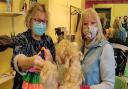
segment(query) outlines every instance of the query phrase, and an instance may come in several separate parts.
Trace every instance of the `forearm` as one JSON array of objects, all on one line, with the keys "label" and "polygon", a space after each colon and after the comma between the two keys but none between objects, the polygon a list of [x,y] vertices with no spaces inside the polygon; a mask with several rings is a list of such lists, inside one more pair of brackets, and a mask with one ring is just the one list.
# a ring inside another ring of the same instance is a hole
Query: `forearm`
[{"label": "forearm", "polygon": [[33,64],[33,62],[34,58],[32,57],[28,57],[24,55],[18,55],[17,60],[17,64],[19,68],[23,71],[25,71],[30,68]]}]

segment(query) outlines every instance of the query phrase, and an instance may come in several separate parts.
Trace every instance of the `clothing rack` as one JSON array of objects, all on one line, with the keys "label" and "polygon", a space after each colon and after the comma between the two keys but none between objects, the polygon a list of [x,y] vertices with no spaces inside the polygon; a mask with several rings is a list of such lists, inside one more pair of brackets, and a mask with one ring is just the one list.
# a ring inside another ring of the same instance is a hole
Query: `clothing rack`
[{"label": "clothing rack", "polygon": [[[78,25],[80,20],[81,12],[80,8],[70,5],[70,34],[71,32],[71,16],[74,15],[78,15],[77,23],[76,30],[77,32]],[[73,8],[73,12],[72,10]]]}]

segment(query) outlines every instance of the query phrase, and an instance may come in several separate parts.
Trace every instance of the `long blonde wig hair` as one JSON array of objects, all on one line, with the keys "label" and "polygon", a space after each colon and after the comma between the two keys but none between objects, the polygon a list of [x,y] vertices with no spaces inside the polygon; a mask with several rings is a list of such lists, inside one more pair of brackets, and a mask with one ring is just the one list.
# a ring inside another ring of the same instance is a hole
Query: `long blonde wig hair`
[{"label": "long blonde wig hair", "polygon": [[[80,49],[83,45],[84,44],[85,44],[83,40],[82,41],[82,36],[81,31],[83,27],[82,28],[83,24],[84,17],[88,17],[86,18],[90,17],[94,18],[96,20],[98,31],[96,38],[96,41],[95,42],[99,41],[103,39],[106,39],[104,35],[103,36],[101,21],[100,23],[100,19],[96,11],[92,8],[87,8],[89,9],[84,10],[81,15],[81,19],[79,24],[79,28],[76,34],[76,38],[75,39],[77,43],[78,41],[79,47]],[[85,40],[85,42],[86,42],[86,41]]]}]

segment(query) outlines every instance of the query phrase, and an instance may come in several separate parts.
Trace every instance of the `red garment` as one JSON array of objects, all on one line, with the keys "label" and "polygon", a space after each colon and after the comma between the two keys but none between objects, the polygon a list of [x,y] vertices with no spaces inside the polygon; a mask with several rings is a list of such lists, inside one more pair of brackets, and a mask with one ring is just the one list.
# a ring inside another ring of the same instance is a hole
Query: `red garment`
[{"label": "red garment", "polygon": [[82,85],[81,87],[80,85],[80,89],[90,89],[90,86],[86,85]]},{"label": "red garment", "polygon": [[44,89],[44,88],[42,84],[35,84],[29,83],[25,81],[23,81],[22,89]]}]

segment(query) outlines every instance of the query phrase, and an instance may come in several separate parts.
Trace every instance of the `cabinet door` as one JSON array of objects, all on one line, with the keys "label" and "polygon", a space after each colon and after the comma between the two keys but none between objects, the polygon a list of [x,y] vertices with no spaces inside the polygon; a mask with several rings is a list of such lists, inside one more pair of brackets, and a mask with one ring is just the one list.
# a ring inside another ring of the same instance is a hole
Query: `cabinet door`
[{"label": "cabinet door", "polygon": [[12,31],[12,25],[11,27],[12,23],[11,18],[9,17],[4,16],[0,16],[0,35],[5,35],[5,34],[10,36],[10,34]]},{"label": "cabinet door", "polygon": [[6,49],[5,51],[1,52],[0,53],[0,67],[1,71],[0,69],[0,75],[1,75],[10,71],[11,67],[10,69],[11,64],[11,60],[13,52],[14,51],[10,48]]}]

